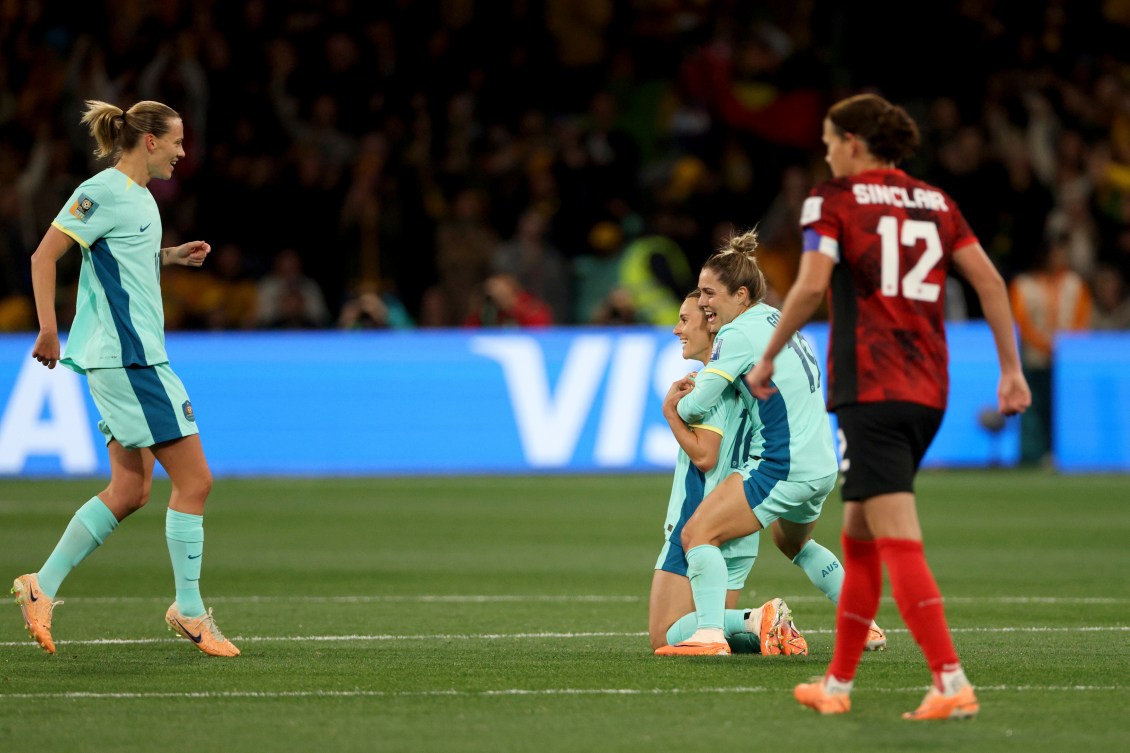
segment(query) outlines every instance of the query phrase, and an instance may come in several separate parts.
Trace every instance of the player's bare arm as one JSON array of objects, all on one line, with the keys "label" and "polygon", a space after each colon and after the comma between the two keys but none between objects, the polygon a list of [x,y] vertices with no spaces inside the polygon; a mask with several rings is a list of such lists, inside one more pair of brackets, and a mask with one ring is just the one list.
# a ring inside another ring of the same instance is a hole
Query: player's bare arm
[{"label": "player's bare arm", "polygon": [[771,338],[757,364],[746,374],[744,378],[752,394],[759,399],[767,399],[775,390],[769,384],[774,371],[773,360],[786,345],[789,339],[808,321],[818,308],[827,289],[835,262],[821,253],[807,252],[802,255],[797,278],[782,305],[782,315]]},{"label": "player's bare arm", "polygon": [[694,379],[689,376],[673,382],[663,402],[663,414],[669,425],[675,438],[696,468],[705,473],[711,470],[717,463],[722,437],[719,433],[705,429],[697,431],[688,426],[678,414],[677,406],[680,399],[694,388]]},{"label": "player's bare arm", "polygon": [[211,249],[210,244],[204,241],[190,241],[178,246],[162,248],[160,252],[162,265],[176,264],[185,266],[196,267],[202,266]]},{"label": "player's bare arm", "polygon": [[73,243],[73,239],[53,226],[49,227],[31,258],[31,273],[35,304],[40,328],[32,353],[33,358],[52,370],[60,358],[60,347],[55,309],[56,263],[69,249]]},{"label": "player's bare arm", "polygon": [[963,247],[954,253],[954,263],[976,292],[981,303],[984,317],[993,334],[1001,373],[998,389],[998,410],[1005,415],[1014,415],[1024,411],[1031,405],[1031,392],[1023,375],[1014,332],[1014,324],[1007,291],[1004,281],[978,242]]}]

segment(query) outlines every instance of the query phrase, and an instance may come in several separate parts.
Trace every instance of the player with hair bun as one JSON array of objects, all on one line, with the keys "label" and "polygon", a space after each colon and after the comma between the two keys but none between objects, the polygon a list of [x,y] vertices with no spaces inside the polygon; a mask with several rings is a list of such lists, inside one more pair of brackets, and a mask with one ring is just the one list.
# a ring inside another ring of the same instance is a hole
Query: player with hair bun
[{"label": "player with hair bun", "polygon": [[[697,631],[698,621],[688,577],[688,564],[680,541],[683,528],[706,494],[728,475],[743,466],[755,427],[748,421],[734,421],[743,409],[735,394],[715,402],[709,411],[694,425],[687,424],[677,412],[678,401],[683,393],[677,380],[664,398],[663,413],[679,446],[664,532],[665,541],[655,566],[649,601],[649,633],[653,650],[682,642]],[[756,533],[725,542],[721,548],[728,574],[723,631],[731,652],[779,655],[783,650],[782,639],[797,642],[794,625],[782,618],[790,613],[783,599],[775,598],[754,609],[738,609],[738,603],[748,575],[758,555],[759,537]],[[684,298],[673,333],[681,340],[683,359],[708,364],[715,336],[708,328],[703,310],[699,306],[701,292],[696,289]]]},{"label": "player with hair bun", "polygon": [[[708,365],[694,378],[676,382],[677,414],[690,425],[700,421],[721,401],[737,399],[741,409],[734,412],[734,436],[748,436],[742,463],[709,492],[684,526],[680,537],[696,611],[697,629],[683,640],[656,650],[657,655],[729,655],[725,634],[726,562],[720,547],[725,543],[770,527],[776,545],[834,602],[838,600],[844,571],[835,555],[811,538],[824,500],[837,482],[837,461],[822,396],[820,370],[806,341],[798,335],[789,344],[796,354],[782,369],[779,393],[764,401],[755,400],[741,378],[760,357],[780,313],[763,302],[768,287],[756,259],[757,233],[752,230],[731,238],[723,249],[708,258],[699,275],[700,303],[716,336]],[[763,606],[762,622],[776,624],[781,654],[807,654],[807,643],[796,629],[785,603],[775,599]],[[885,646],[886,638],[877,625],[870,624],[873,649]]]}]

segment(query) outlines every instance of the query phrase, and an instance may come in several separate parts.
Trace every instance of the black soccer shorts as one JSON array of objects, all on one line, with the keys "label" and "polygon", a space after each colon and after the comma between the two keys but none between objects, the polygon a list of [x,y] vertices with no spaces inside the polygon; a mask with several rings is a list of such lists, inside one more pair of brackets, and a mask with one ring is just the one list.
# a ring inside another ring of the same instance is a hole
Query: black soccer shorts
[{"label": "black soccer shorts", "polygon": [[943,410],[911,402],[887,401],[872,403],[856,403],[840,406],[835,411],[841,436],[843,460],[840,466],[845,478],[840,492],[844,501],[859,501],[883,494],[914,491],[914,479],[921,462],[940,426],[944,414]]}]

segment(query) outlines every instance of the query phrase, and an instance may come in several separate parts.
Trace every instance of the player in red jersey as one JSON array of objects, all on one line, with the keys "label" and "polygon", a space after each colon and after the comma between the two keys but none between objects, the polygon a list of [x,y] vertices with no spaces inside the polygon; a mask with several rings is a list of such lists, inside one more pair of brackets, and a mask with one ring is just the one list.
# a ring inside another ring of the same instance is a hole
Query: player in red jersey
[{"label": "player in red jersey", "polygon": [[917,720],[973,717],[979,710],[977,698],[961,667],[945,619],[940,592],[925,559],[912,484],[920,463],[941,422],[948,393],[948,355],[944,331],[944,287],[950,266],[956,267],[975,289],[995,341],[999,364],[998,409],[1007,416],[1025,411],[1032,399],[1021,371],[1006,286],[951,198],[935,187],[910,177],[895,166],[914,152],[920,140],[917,125],[904,110],[871,93],[842,99],[827,111],[823,137],[833,178],[814,188],[802,209],[804,248],[798,276],[783,305],[781,320],[759,363],[745,377],[753,393],[762,400],[772,392],[773,359],[816,310],[827,290],[831,314],[828,362],[828,408],[836,413],[843,440],[844,516],[842,538],[845,579],[837,611],[835,649],[825,677],[798,686],[793,693],[801,703],[827,715],[849,711],[851,689],[870,623],[878,610],[885,564],[900,613],[924,654],[933,676],[933,685],[919,708],[902,716]]}]

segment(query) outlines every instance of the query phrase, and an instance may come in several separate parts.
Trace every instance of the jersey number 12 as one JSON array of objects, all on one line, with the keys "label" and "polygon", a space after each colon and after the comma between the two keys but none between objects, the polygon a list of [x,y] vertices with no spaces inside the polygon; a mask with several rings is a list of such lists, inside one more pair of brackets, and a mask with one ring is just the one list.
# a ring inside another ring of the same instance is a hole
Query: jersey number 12
[{"label": "jersey number 12", "polygon": [[[941,288],[939,284],[925,282],[926,277],[943,256],[942,246],[937,227],[933,222],[905,219],[900,230],[898,219],[892,216],[884,216],[879,222],[877,231],[881,239],[881,291],[884,296],[893,297],[899,295],[911,300],[934,302],[938,300]],[[918,261],[901,279],[901,292],[899,279],[900,245],[913,248],[920,241],[925,242],[925,249]]]}]

